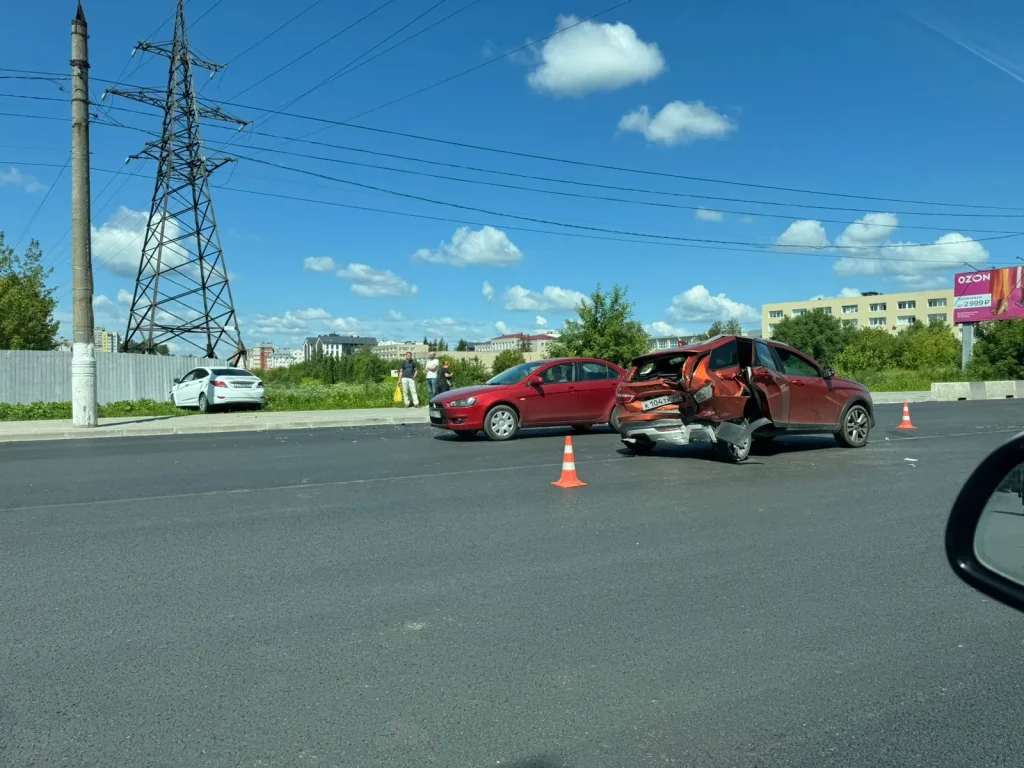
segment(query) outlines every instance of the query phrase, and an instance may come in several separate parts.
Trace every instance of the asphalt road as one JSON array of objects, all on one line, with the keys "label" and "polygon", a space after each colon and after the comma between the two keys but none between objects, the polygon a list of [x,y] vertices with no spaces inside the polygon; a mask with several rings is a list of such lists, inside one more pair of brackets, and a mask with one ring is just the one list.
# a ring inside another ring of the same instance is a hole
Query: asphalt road
[{"label": "asphalt road", "polygon": [[9,444],[0,447],[0,766],[53,766],[501,766],[519,768],[769,767],[1020,766],[1024,738],[1024,616],[984,598],[956,580],[943,560],[942,531],[954,494],[983,455],[1024,426],[1024,402],[920,404],[911,409],[916,432],[896,432],[900,408],[879,406],[880,424],[864,450],[841,450],[829,439],[782,439],[741,466],[718,463],[702,446],[628,458],[613,435],[600,431],[574,438],[577,467],[588,488],[556,490],[564,430],[550,430],[504,444],[449,439],[425,428],[383,428]]}]

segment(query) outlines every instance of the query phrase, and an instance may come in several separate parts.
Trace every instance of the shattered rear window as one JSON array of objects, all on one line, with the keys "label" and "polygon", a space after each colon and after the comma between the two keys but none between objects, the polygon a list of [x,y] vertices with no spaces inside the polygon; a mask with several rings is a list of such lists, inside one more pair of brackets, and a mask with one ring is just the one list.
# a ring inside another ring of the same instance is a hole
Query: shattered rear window
[{"label": "shattered rear window", "polygon": [[679,380],[682,366],[689,355],[682,354],[657,358],[648,361],[639,366],[633,378],[634,382],[661,378]]}]

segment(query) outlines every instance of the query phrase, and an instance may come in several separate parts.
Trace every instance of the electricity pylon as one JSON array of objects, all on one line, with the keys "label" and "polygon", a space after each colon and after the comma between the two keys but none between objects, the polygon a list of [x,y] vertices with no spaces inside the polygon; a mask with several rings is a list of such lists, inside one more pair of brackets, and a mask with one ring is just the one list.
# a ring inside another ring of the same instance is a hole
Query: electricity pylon
[{"label": "electricity pylon", "polygon": [[130,159],[150,158],[158,162],[156,181],[122,350],[155,353],[160,346],[177,339],[199,349],[206,358],[217,358],[218,346],[231,345],[232,363],[243,364],[246,351],[240,332],[210,192],[209,175],[234,157],[205,158],[199,126],[200,117],[234,123],[243,128],[249,123],[226,114],[219,108],[198,103],[193,83],[193,68],[209,70],[212,76],[225,67],[195,55],[189,50],[183,0],[177,0],[173,40],[168,43],[139,42],[135,50],[168,57],[170,63],[167,89],[145,88],[134,90],[109,89],[104,95],[113,94],[163,109],[163,134]]}]

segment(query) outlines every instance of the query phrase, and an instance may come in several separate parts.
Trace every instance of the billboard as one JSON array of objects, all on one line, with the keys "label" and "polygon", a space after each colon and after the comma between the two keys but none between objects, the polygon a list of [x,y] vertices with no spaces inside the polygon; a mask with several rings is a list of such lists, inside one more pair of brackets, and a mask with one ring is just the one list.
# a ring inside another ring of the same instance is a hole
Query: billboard
[{"label": "billboard", "polygon": [[954,295],[953,322],[958,324],[1024,318],[1024,265],[1019,266],[957,274],[954,280]]}]

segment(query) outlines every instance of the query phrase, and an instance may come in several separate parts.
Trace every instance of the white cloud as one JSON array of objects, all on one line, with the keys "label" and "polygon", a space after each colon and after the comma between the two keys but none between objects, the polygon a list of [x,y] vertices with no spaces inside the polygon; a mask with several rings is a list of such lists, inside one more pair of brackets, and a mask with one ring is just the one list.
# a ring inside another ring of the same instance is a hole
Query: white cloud
[{"label": "white cloud", "polygon": [[493,300],[495,292],[493,286],[489,282],[485,281],[482,286],[482,294],[486,301],[490,302]]},{"label": "white cloud", "polygon": [[546,327],[548,323],[547,319],[539,315],[535,316],[535,323],[538,329],[542,329]]},{"label": "white cloud", "polygon": [[93,305],[94,309],[97,309],[105,307],[113,307],[113,303],[110,298],[102,294],[98,294],[93,297]]},{"label": "white cloud", "polygon": [[[135,279],[138,273],[149,215],[147,211],[137,211],[121,206],[100,228],[92,227],[91,233],[92,257],[95,265],[100,266],[118,275]],[[164,227],[164,235],[167,243],[162,250],[161,270],[168,271],[181,266],[191,259],[183,247],[173,242],[180,236],[180,228],[176,219],[167,217]],[[180,271],[195,275],[197,271],[194,264]]]},{"label": "white cloud", "polygon": [[511,241],[503,231],[490,226],[485,226],[478,230],[472,230],[468,227],[460,227],[453,235],[450,242],[442,242],[436,250],[422,248],[413,254],[413,260],[457,266],[477,265],[500,266],[518,265],[522,261],[523,255],[519,248]]},{"label": "white cloud", "polygon": [[504,335],[510,332],[506,323],[502,321],[497,321],[495,324],[495,328],[499,334]]},{"label": "white cloud", "polygon": [[747,215],[740,217],[740,222],[745,224],[749,224],[753,223],[754,219],[752,216]]},{"label": "white cloud", "polygon": [[666,64],[657,44],[643,42],[632,27],[623,23],[601,23],[586,21],[568,29],[580,20],[574,16],[560,16],[557,20],[557,28],[565,31],[545,41],[539,51],[537,66],[528,76],[528,83],[536,90],[558,95],[581,96],[591,92],[613,90],[634,84],[650,81],[665,70]]},{"label": "white cloud", "polygon": [[667,311],[668,315],[674,319],[685,322],[709,322],[737,319],[742,324],[759,321],[761,316],[760,311],[749,305],[741,303],[729,298],[724,294],[712,295],[704,285],[696,285],[686,291],[673,297],[671,304]]},{"label": "white cloud", "polygon": [[716,222],[720,222],[724,220],[724,215],[722,212],[710,209],[700,208],[694,213],[696,218],[703,221]]},{"label": "white cloud", "polygon": [[388,310],[388,318],[390,321],[397,322],[403,321],[405,319],[403,314],[397,311],[393,310]]},{"label": "white cloud", "polygon": [[688,102],[676,101],[667,104],[652,118],[646,105],[625,114],[617,124],[620,131],[642,133],[649,142],[671,146],[690,143],[702,139],[719,139],[736,129],[736,125],[728,118],[700,102]]},{"label": "white cloud", "polygon": [[790,224],[787,228],[776,240],[776,247],[785,250],[820,250],[830,246],[827,234],[821,222],[814,220],[798,220]]},{"label": "white cloud", "polygon": [[818,300],[842,298],[858,298],[862,296],[862,292],[858,289],[852,288],[842,288],[836,296],[829,296],[824,294],[820,294],[810,297],[812,301]]},{"label": "white cloud", "polygon": [[334,261],[331,257],[306,257],[303,262],[303,267],[304,271],[321,273],[326,272],[331,272],[336,269],[336,265]]},{"label": "white cloud", "polygon": [[306,321],[317,320],[327,320],[331,319],[331,314],[322,308],[312,308],[308,309],[294,311],[294,316],[300,320]]},{"label": "white cloud", "polygon": [[520,285],[516,285],[506,291],[504,299],[505,310],[520,311],[573,310],[581,300],[586,301],[586,296],[576,291],[553,286],[547,286],[540,292],[531,291]]},{"label": "white cloud", "polygon": [[849,251],[870,251],[887,242],[893,234],[898,224],[897,216],[890,213],[869,213],[852,223],[835,239],[835,245],[839,248]]},{"label": "white cloud", "polygon": [[353,293],[365,297],[398,296],[415,295],[418,291],[418,287],[402,279],[390,270],[378,270],[364,264],[353,264],[341,269],[336,272],[337,277],[351,281],[351,289]]},{"label": "white cloud", "polygon": [[21,173],[20,171],[12,166],[6,171],[0,170],[0,187],[10,185],[20,187],[30,194],[41,192],[46,190],[47,186],[42,184],[33,176]]},{"label": "white cloud", "polygon": [[327,332],[333,332],[353,334],[363,334],[372,330],[372,325],[353,317],[334,317],[327,311],[321,308],[311,308],[285,312],[283,315],[267,315],[259,314],[246,323],[246,327],[253,328],[260,336],[287,335],[312,335]]},{"label": "white cloud", "polygon": [[134,297],[132,293],[122,288],[118,290],[117,297],[117,301],[122,304],[127,305],[131,305]]},{"label": "white cloud", "polygon": [[843,257],[834,264],[834,272],[844,276],[858,275],[891,276],[911,285],[927,287],[934,278],[924,277],[927,273],[965,267],[967,263],[976,266],[988,261],[989,254],[982,244],[973,239],[956,232],[944,234],[931,244],[898,243],[877,252],[881,258]]},{"label": "white cloud", "polygon": [[662,321],[656,321],[648,324],[647,329],[648,333],[656,337],[678,337],[689,336],[690,334],[686,329],[678,327]]}]

